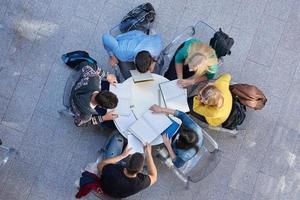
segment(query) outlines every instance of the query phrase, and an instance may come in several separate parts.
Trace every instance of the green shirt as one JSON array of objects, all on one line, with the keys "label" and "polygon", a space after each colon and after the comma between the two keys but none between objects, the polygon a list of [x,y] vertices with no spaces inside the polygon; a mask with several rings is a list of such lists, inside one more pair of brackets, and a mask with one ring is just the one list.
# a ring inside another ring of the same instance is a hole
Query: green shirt
[{"label": "green shirt", "polygon": [[[188,56],[188,52],[189,48],[193,43],[197,42],[201,42],[201,40],[194,38],[193,38],[184,42],[184,46],[176,53],[175,58],[175,63],[177,64],[186,62],[185,61],[185,60]],[[209,80],[214,78],[216,74],[219,69],[219,66],[217,65],[213,65],[209,67],[207,73],[206,71],[205,75]]]}]

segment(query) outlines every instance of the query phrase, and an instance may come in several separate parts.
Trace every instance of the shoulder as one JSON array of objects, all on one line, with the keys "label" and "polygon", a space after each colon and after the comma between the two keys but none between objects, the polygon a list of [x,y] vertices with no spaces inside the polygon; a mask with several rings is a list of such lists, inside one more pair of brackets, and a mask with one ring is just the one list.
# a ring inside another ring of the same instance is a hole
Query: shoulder
[{"label": "shoulder", "polygon": [[229,82],[231,81],[231,75],[229,73],[225,73],[225,74],[220,75],[218,79],[215,81],[218,82],[222,81]]},{"label": "shoulder", "polygon": [[141,185],[144,185],[142,186],[146,187],[150,186],[151,182],[151,180],[149,176],[145,174],[141,173],[139,173],[138,172],[137,177]]}]

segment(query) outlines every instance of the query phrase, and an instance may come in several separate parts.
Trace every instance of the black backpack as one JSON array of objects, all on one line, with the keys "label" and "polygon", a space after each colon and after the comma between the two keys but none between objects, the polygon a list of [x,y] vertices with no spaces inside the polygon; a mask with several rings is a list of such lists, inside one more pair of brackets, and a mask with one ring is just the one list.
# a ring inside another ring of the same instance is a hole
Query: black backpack
[{"label": "black backpack", "polygon": [[149,34],[151,24],[154,20],[156,14],[154,8],[151,3],[145,3],[138,6],[132,10],[124,17],[119,25],[119,30],[123,33],[133,30],[139,30],[147,34]]},{"label": "black backpack", "polygon": [[222,124],[222,127],[225,128],[232,130],[237,128],[237,126],[242,124],[246,116],[246,106],[240,103],[238,97],[233,97],[233,103],[231,112],[229,116],[226,121]]},{"label": "black backpack", "polygon": [[74,69],[82,62],[86,61],[93,65],[97,65],[97,61],[90,57],[88,53],[84,51],[74,51],[72,52],[68,52],[70,53],[63,54],[61,58],[63,62],[71,68]]},{"label": "black backpack", "polygon": [[213,38],[211,38],[210,43],[210,45],[216,52],[217,57],[220,58],[224,56],[232,54],[230,50],[234,43],[234,40],[221,30],[221,27],[219,30],[215,33]]}]

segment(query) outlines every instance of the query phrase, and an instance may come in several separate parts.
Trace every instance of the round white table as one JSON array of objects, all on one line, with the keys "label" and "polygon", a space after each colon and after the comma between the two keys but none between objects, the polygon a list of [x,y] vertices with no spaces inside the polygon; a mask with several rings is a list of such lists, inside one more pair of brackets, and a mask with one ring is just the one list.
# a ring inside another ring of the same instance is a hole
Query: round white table
[{"label": "round white table", "polygon": [[[154,81],[149,81],[134,83],[132,77],[128,78],[127,80],[122,83],[125,84],[129,87],[131,87],[132,95],[132,101],[131,103],[133,112],[137,118],[138,118],[143,115],[143,113],[147,110],[154,104],[161,105],[159,106],[165,107],[165,105],[160,93],[159,85],[160,83],[168,81],[168,79],[160,75],[151,73],[153,77]],[[162,136],[158,136],[151,144],[153,145],[157,145],[163,143]],[[123,136],[127,138],[127,136],[128,132],[119,130],[120,125],[115,121],[114,121],[116,125],[117,128]],[[181,120],[173,116],[170,116],[173,120],[180,124],[181,124]]]}]

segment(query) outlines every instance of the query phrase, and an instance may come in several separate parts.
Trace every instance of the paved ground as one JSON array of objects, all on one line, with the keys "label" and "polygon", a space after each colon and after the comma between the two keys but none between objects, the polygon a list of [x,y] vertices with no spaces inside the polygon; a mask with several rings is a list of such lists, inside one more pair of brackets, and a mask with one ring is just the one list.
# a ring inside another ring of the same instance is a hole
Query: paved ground
[{"label": "paved ground", "polygon": [[[72,1],[50,0],[0,0],[0,136],[7,145],[17,148],[21,153],[14,163],[0,172],[0,200],[59,200],[74,199],[75,190],[73,183],[80,173],[80,168],[97,157],[96,151],[102,146],[107,135],[94,128],[78,128],[73,125],[72,121],[59,116],[56,111],[61,108],[63,87],[70,70],[62,64],[59,58],[63,53],[77,49],[87,50],[103,66],[107,66],[105,53],[100,40],[101,34],[117,23],[130,9],[142,2],[138,0],[113,0],[80,0]],[[182,0],[178,1],[168,0],[151,0],[157,11],[155,30],[163,35],[165,44],[185,26],[193,24],[199,19],[204,20],[216,28],[221,27],[235,39],[232,55],[226,58],[224,70],[230,72],[236,82],[244,82],[257,85],[267,94],[268,102],[264,109],[251,115],[247,129],[236,138],[226,137],[222,135],[212,135],[220,144],[224,157],[216,170],[201,182],[192,185],[190,191],[185,191],[177,180],[159,164],[159,179],[158,184],[129,199],[209,199],[213,200],[256,199],[300,199],[300,51],[300,0]]]}]

